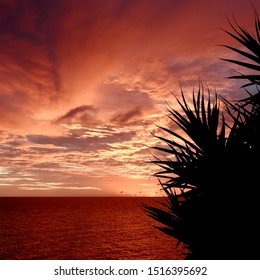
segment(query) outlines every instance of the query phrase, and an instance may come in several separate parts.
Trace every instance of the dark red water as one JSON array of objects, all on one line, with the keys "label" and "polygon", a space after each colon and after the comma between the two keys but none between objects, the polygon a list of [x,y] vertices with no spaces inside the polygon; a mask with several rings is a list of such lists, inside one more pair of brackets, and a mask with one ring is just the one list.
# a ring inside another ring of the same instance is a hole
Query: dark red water
[{"label": "dark red water", "polygon": [[183,246],[176,247],[176,240],[160,232],[152,226],[155,222],[144,213],[138,201],[144,202],[151,205],[154,199],[150,198],[124,198],[120,197],[94,198],[0,198],[0,259],[24,259],[28,260],[37,259],[68,259],[72,260],[83,259],[87,260],[136,259],[185,259]]}]

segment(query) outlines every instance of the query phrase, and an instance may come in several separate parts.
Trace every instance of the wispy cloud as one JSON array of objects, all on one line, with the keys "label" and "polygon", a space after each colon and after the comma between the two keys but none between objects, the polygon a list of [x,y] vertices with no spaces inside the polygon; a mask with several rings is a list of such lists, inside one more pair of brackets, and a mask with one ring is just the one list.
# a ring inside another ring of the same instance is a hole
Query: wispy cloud
[{"label": "wispy cloud", "polygon": [[81,106],[71,109],[64,115],[58,118],[56,121],[57,124],[77,124],[81,125],[85,127],[92,125],[97,124],[96,115],[97,111],[96,110],[93,106],[89,105],[81,105]]}]

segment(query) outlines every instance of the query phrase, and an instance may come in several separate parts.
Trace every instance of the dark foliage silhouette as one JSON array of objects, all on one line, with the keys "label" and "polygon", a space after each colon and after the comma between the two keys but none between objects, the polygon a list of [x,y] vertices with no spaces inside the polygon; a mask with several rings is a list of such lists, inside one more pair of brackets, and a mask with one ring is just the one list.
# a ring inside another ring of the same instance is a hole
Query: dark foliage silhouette
[{"label": "dark foliage silhouette", "polygon": [[[214,94],[213,100],[210,91],[205,89],[201,82],[197,92],[193,91],[193,104],[189,106],[182,91],[182,99],[178,101],[181,111],[168,107],[168,118],[183,131],[181,135],[165,127],[158,127],[166,136],[153,135],[165,144],[153,148],[163,153],[163,157],[156,156],[152,162],[161,168],[155,175],[159,180],[162,190],[166,193],[167,199],[162,208],[144,205],[146,213],[161,224],[158,229],[186,244],[190,251],[188,258],[193,259],[260,259],[260,246],[258,221],[260,212],[259,167],[259,121],[259,110],[260,92],[258,87],[260,80],[260,20],[255,12],[255,34],[251,35],[234,20],[234,24],[229,21],[233,32],[225,31],[250,51],[244,51],[228,46],[224,46],[255,63],[236,60],[224,59],[225,61],[237,64],[248,70],[254,70],[254,74],[241,74],[229,78],[234,79],[240,79],[247,82],[243,86],[248,96],[235,102],[231,102]],[[225,105],[225,111],[223,115],[220,111],[220,102]],[[254,86],[254,95],[246,88]]]}]

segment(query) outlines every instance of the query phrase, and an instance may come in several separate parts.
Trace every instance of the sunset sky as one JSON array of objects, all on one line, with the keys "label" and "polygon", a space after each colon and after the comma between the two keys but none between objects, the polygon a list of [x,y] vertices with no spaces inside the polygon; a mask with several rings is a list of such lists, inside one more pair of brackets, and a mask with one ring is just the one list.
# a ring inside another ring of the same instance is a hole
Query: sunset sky
[{"label": "sunset sky", "polygon": [[[155,179],[151,178],[155,167],[147,163],[151,158],[149,147],[157,142],[150,134],[157,129],[156,124],[167,125],[165,102],[169,102],[173,107],[176,103],[171,93],[180,94],[180,81],[188,98],[193,88],[201,78],[212,90],[227,97],[234,98],[243,93],[238,89],[239,85],[225,77],[234,74],[234,67],[218,58],[222,57],[231,58],[235,56],[220,44],[237,44],[220,29],[230,29],[226,17],[235,16],[239,23],[253,31],[254,15],[250,1],[234,0],[209,1],[205,0],[61,0],[0,0],[0,196],[65,196],[69,195],[90,196],[121,195],[159,195],[159,187]],[[260,1],[251,1],[259,12]]]}]

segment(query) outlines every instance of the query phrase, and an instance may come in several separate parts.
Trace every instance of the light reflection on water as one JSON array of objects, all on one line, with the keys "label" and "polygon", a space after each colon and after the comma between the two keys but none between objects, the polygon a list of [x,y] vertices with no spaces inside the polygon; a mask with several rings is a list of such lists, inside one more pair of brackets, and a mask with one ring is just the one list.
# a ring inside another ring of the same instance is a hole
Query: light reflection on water
[{"label": "light reflection on water", "polygon": [[117,197],[95,198],[0,198],[0,259],[71,259],[100,260],[123,259],[184,259],[183,248],[180,244],[176,249],[176,240],[164,234],[151,226],[155,222],[145,214],[137,202],[141,201],[151,205],[153,198],[127,198]]}]

